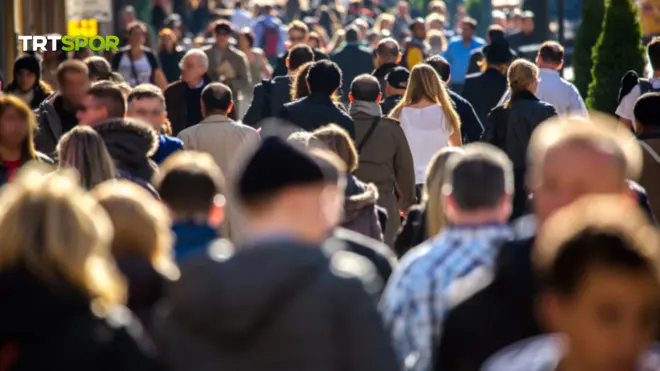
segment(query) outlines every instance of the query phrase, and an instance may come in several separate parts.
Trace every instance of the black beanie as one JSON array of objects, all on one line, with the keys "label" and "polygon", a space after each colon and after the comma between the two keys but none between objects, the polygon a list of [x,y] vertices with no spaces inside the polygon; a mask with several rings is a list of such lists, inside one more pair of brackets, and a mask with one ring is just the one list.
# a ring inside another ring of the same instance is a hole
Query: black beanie
[{"label": "black beanie", "polygon": [[25,54],[16,58],[14,65],[14,79],[16,82],[18,70],[24,69],[29,71],[36,75],[38,82],[41,78],[41,64],[40,60],[37,56],[29,54]]},{"label": "black beanie", "polygon": [[279,138],[272,136],[264,139],[256,151],[250,158],[239,177],[238,186],[238,196],[243,203],[249,203],[256,198],[267,194],[271,194],[291,186],[301,186],[329,182],[336,182],[340,175],[337,169],[327,162],[316,158],[305,152],[296,148]]}]

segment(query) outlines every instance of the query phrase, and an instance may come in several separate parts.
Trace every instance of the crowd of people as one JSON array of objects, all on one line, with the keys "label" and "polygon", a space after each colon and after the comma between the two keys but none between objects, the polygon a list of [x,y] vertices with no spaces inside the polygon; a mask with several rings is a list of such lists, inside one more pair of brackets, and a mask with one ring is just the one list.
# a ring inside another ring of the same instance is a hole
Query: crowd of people
[{"label": "crowd of people", "polygon": [[[168,1],[154,1],[153,24],[139,22],[132,7],[124,9],[125,45],[114,55],[67,54],[57,50],[19,55],[0,101],[0,306],[0,371],[65,370],[388,370],[440,371],[660,370],[660,264],[660,236],[655,218],[660,212],[660,38],[648,43],[648,57],[655,71],[651,78],[625,77],[616,118],[588,110],[575,87],[561,77],[565,48],[554,40],[542,43],[532,58],[525,49],[535,26],[531,12],[494,13],[485,40],[476,36],[478,22],[436,0],[425,9],[412,9],[407,2],[319,0],[302,9],[299,3],[239,2],[226,9],[209,9],[204,1],[185,14],[169,14]],[[148,47],[151,32],[159,36],[155,48]]]}]

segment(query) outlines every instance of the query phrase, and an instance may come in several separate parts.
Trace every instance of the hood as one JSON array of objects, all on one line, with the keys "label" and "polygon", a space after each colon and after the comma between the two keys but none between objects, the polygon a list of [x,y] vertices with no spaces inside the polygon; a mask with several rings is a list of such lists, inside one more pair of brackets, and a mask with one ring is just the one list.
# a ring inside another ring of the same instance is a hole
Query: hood
[{"label": "hood", "polygon": [[171,316],[180,326],[198,334],[200,338],[213,339],[214,344],[230,347],[248,342],[266,326],[277,319],[278,309],[300,294],[317,275],[325,271],[328,261],[320,247],[304,245],[284,240],[249,246],[241,246],[240,252],[234,254],[234,247],[226,240],[220,240],[210,247],[207,254],[192,257],[181,264],[181,278],[170,286],[168,293]]},{"label": "hood", "polygon": [[[373,183],[365,184],[355,180],[352,186],[350,179],[347,183],[347,192],[344,204],[344,223],[348,223],[358,218],[364,209],[374,207],[378,199],[378,192],[377,188]],[[355,177],[347,177],[351,179]]]},{"label": "hood", "polygon": [[38,336],[49,331],[53,328],[59,326],[68,318],[90,313],[90,301],[84,294],[65,283],[47,285],[21,265],[0,272],[0,297],[2,297],[2,305],[0,305],[0,344],[7,340],[18,340]]}]

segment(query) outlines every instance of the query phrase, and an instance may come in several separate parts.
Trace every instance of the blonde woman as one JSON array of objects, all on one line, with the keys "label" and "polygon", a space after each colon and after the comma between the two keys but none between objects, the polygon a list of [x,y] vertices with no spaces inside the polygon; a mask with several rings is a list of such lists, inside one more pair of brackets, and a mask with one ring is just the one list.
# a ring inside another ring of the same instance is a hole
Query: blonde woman
[{"label": "blonde woman", "polygon": [[158,369],[143,336],[139,324],[125,308],[126,286],[114,264],[110,251],[113,229],[108,216],[98,203],[79,186],[73,178],[57,173],[45,176],[40,171],[29,169],[20,174],[15,181],[6,187],[0,196],[0,233],[3,237],[0,252],[0,293],[2,300],[0,323],[0,362],[11,369],[15,366],[23,370],[153,370]]},{"label": "blonde woman", "polygon": [[515,190],[512,219],[516,218],[524,213],[527,197],[527,193],[525,189],[526,157],[527,148],[532,134],[535,128],[548,119],[557,115],[555,108],[550,104],[539,100],[535,95],[539,80],[539,70],[537,66],[523,59],[519,59],[513,62],[508,70],[507,79],[509,88],[511,92],[511,98],[502,105],[495,108],[489,113],[485,126],[483,140],[496,146],[504,151],[512,161],[514,168]]},{"label": "blonde woman", "polygon": [[441,149],[448,146],[461,146],[461,122],[445,87],[436,71],[431,66],[424,64],[419,64],[412,69],[406,91],[402,99],[393,109],[388,117],[399,120],[410,146],[414,164],[416,183],[420,194],[422,185],[426,182],[426,170],[434,155]]},{"label": "blonde woman", "polygon": [[384,31],[391,32],[395,21],[394,15],[387,13],[381,13],[376,19],[374,23],[373,31],[378,34],[380,34]]},{"label": "blonde woman", "polygon": [[57,148],[59,163],[59,168],[71,168],[78,171],[80,184],[85,189],[90,190],[99,184],[118,177],[118,173],[101,137],[97,134],[95,130],[87,126],[77,126],[67,133],[61,138]]},{"label": "blonde woman", "polygon": [[146,190],[126,180],[101,184],[93,190],[92,194],[108,214],[114,228],[114,236],[111,243],[111,251],[121,271],[128,280],[128,306],[140,319],[146,325],[151,324],[150,315],[155,304],[160,299],[166,281],[178,279],[178,270],[173,260],[172,253],[173,238],[171,231],[171,222],[164,206],[153,198]]},{"label": "blonde woman", "polygon": [[445,218],[443,205],[441,188],[445,178],[444,173],[445,165],[450,158],[455,155],[460,155],[464,151],[459,147],[446,147],[438,152],[434,157],[428,167],[426,175],[426,181],[422,192],[421,203],[412,207],[408,212],[400,230],[396,238],[394,248],[398,257],[402,257],[410,249],[439,234],[445,225]]}]

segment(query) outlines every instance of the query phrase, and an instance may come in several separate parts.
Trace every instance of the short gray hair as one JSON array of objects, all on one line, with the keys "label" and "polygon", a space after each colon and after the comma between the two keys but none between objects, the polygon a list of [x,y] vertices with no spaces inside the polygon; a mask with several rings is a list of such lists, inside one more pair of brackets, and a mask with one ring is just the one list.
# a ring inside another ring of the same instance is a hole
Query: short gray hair
[{"label": "short gray hair", "polygon": [[208,69],[209,67],[209,59],[205,52],[201,49],[197,48],[194,48],[187,51],[182,58],[179,66],[182,70],[184,61],[187,57],[194,55],[199,57],[202,64]]},{"label": "short gray hair", "polygon": [[445,178],[442,189],[444,194],[452,196],[458,209],[462,211],[473,211],[485,209],[494,209],[499,205],[504,195],[512,195],[514,191],[514,185],[513,166],[511,161],[503,151],[489,144],[483,143],[475,143],[464,146],[464,154],[458,154],[449,158],[445,171]]}]

